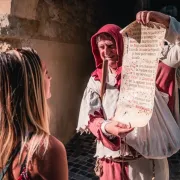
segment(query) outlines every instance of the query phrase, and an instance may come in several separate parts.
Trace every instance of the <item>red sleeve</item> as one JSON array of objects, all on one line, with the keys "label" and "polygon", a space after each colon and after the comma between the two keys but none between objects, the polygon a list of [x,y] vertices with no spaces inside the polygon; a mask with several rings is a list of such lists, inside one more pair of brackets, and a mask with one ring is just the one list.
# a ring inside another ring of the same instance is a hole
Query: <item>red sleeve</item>
[{"label": "red sleeve", "polygon": [[102,111],[99,112],[95,111],[94,115],[90,115],[90,118],[88,126],[89,130],[97,137],[97,140],[100,140],[103,144],[106,147],[112,150],[112,151],[116,151],[119,150],[120,144],[120,139],[118,137],[112,140],[112,141],[107,138],[103,133],[101,130],[101,125],[104,121],[103,114],[102,116]]}]

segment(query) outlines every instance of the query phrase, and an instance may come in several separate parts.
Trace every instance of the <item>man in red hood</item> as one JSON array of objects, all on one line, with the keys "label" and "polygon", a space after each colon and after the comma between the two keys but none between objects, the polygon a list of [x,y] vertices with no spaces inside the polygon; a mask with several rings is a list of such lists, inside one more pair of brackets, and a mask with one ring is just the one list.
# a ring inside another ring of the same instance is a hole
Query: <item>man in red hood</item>
[{"label": "man in red hood", "polygon": [[[107,24],[100,29],[91,39],[92,52],[94,56],[96,66],[96,70],[92,74],[86,88],[82,99],[77,130],[79,132],[91,132],[97,137],[97,147],[95,156],[97,160],[95,171],[101,180],[151,180],[154,174],[156,175],[156,179],[161,180],[168,180],[169,176],[167,158],[151,160],[142,156],[142,155],[129,144],[127,145],[124,137],[134,129],[128,125],[122,124],[113,119],[117,105],[119,95],[119,91],[121,83],[121,71],[123,51],[123,41],[119,26],[112,24]],[[175,108],[175,103],[173,94],[175,86],[174,84],[175,80],[175,67],[170,67],[166,64],[160,63],[158,70],[156,85],[158,90],[169,95],[169,102],[168,107],[173,113]],[[176,38],[174,34],[179,30],[174,24],[178,23],[176,20],[164,14],[155,12],[150,13],[146,11],[147,12],[140,12],[137,16],[137,21],[146,25],[149,20],[161,23],[165,25],[169,31],[167,37],[171,39]],[[100,96],[102,77],[102,66],[105,59],[108,61],[108,67],[106,81],[105,92],[102,100]],[[173,62],[178,61],[177,57],[171,55],[165,58],[170,62],[172,57],[174,58]],[[178,62],[172,65],[177,66]],[[177,51],[172,53],[177,55]],[[165,71],[169,72],[164,75]]]}]

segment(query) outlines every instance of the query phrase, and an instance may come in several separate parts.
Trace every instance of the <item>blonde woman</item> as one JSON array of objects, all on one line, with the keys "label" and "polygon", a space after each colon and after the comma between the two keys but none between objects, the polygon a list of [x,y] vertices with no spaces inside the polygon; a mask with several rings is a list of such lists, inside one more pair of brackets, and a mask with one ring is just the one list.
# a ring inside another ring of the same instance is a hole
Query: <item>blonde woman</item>
[{"label": "blonde woman", "polygon": [[48,73],[45,63],[41,61],[37,53],[32,48],[21,48],[23,49],[10,50],[0,54],[0,133],[0,179],[17,180],[37,179],[50,180],[68,180],[68,173],[66,152],[63,144],[54,137],[50,135],[49,128],[49,121],[47,99],[51,97],[50,88],[50,82],[51,78]]}]

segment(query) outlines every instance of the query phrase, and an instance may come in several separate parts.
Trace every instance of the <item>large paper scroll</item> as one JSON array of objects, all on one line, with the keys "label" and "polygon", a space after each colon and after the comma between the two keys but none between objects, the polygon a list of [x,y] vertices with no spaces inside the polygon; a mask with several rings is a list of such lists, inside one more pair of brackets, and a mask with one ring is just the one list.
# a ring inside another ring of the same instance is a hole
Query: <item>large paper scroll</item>
[{"label": "large paper scroll", "polygon": [[123,34],[124,46],[124,51],[122,69],[120,93],[118,104],[114,119],[126,124],[130,123],[132,127],[142,127],[146,125],[149,121],[152,115],[154,103],[156,74],[160,55],[162,47],[162,43],[165,35],[166,30],[162,25],[150,22],[150,27],[144,26],[135,22],[133,22],[121,31],[122,36]]}]

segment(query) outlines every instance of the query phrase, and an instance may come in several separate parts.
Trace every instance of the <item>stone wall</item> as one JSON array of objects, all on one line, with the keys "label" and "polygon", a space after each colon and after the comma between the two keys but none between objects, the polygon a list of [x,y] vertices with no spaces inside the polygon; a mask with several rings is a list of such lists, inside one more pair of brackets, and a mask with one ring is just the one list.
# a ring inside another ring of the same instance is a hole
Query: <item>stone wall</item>
[{"label": "stone wall", "polygon": [[84,0],[66,0],[56,1],[58,2],[51,0],[39,0],[39,2],[37,12],[37,18],[41,23],[40,34],[45,36],[49,36],[56,39],[62,41],[60,42],[77,43],[86,43],[88,39],[89,40],[91,35],[96,31],[101,18],[103,14],[103,10],[99,11],[98,12],[99,3],[102,1],[90,0],[92,1]]},{"label": "stone wall", "polygon": [[1,0],[0,13],[0,51],[3,51],[10,47],[15,47],[30,46],[37,50],[42,60],[46,62],[47,66],[52,77],[52,84],[51,89],[52,93],[52,97],[49,101],[52,113],[52,118],[50,123],[52,134],[57,137],[65,143],[69,140],[75,132],[79,110],[80,102],[85,85],[92,69],[92,58],[89,45],[89,41],[91,36],[97,29],[101,23],[101,19],[103,14],[103,10],[99,11],[98,10],[102,1],[90,0],[33,0],[29,1],[15,0]]}]

